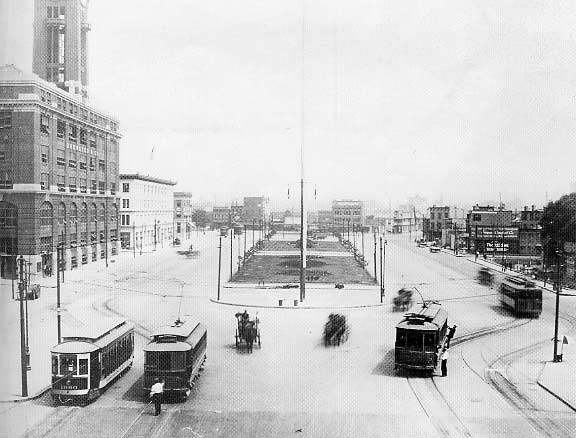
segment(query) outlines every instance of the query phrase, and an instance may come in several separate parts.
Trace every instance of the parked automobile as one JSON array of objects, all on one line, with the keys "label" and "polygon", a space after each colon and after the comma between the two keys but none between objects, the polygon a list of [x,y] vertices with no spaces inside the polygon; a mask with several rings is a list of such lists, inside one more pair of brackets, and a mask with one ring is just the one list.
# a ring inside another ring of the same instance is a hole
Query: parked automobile
[{"label": "parked automobile", "polygon": [[440,252],[441,248],[438,246],[430,246],[429,250],[431,251],[429,252],[435,253]]}]

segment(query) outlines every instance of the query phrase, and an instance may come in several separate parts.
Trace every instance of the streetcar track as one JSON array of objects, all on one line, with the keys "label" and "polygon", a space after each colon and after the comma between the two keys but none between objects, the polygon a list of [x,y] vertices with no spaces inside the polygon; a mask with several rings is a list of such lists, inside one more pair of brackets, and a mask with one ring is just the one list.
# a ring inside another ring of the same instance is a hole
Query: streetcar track
[{"label": "streetcar track", "polygon": [[[64,406],[57,408],[56,412],[48,417],[49,424],[49,428],[43,428],[37,427],[31,431],[27,430],[24,434],[25,437],[30,438],[46,438],[52,436],[59,436],[57,434],[64,425],[68,424],[78,416],[82,409],[79,407],[65,407]],[[55,431],[57,432],[55,435],[51,434]]]}]

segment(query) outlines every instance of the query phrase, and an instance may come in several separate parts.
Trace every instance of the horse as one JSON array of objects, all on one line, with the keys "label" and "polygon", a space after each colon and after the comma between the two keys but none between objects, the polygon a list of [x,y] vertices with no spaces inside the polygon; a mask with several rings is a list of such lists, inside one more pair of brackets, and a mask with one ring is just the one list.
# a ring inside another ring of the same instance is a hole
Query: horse
[{"label": "horse", "polygon": [[243,335],[245,342],[246,340],[247,349],[248,353],[252,353],[254,340],[256,339],[257,334],[257,330],[253,321],[249,321],[245,323],[243,331]]},{"label": "horse", "polygon": [[345,341],[347,337],[347,333],[348,329],[346,322],[346,316],[339,314],[333,314],[332,312],[329,316],[324,328],[324,342],[325,346],[334,345],[339,346],[341,342]]}]

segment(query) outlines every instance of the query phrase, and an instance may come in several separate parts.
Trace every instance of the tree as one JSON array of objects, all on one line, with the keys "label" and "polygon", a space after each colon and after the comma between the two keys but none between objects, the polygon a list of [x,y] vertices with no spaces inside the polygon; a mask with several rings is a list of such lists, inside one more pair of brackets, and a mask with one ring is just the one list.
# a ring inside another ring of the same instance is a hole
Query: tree
[{"label": "tree", "polygon": [[198,227],[204,228],[208,223],[209,222],[208,217],[208,215],[206,211],[201,209],[198,209],[193,211],[192,216],[192,220],[196,225]]},{"label": "tree", "polygon": [[542,217],[540,223],[542,227],[542,234],[541,232],[544,260],[546,264],[554,264],[556,261],[556,250],[563,250],[564,242],[576,242],[576,192],[563,196],[558,200],[550,203],[544,208]]}]

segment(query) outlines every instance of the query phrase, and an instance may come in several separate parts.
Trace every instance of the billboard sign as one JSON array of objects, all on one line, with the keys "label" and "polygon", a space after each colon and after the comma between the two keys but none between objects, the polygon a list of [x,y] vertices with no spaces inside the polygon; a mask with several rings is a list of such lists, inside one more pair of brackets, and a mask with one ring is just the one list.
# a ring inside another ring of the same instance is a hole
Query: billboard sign
[{"label": "billboard sign", "polygon": [[502,228],[490,227],[478,227],[471,229],[472,234],[477,238],[481,238],[492,239],[492,238],[517,239],[518,237],[518,228],[514,227],[506,227]]}]

